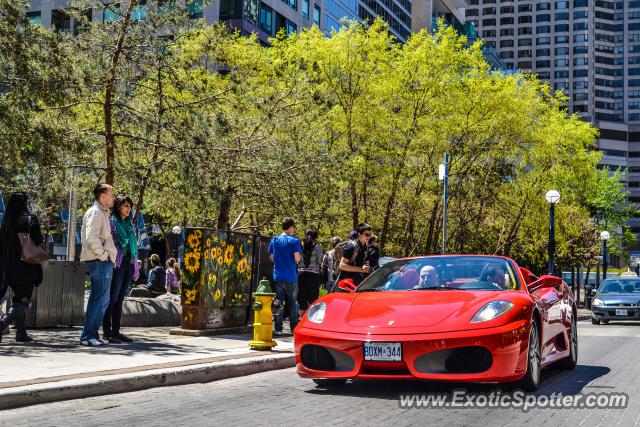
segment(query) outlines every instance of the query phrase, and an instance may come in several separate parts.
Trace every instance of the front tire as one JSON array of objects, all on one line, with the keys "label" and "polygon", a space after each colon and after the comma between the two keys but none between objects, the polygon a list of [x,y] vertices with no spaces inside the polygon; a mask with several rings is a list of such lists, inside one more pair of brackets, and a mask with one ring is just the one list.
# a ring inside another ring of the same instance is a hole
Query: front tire
[{"label": "front tire", "polygon": [[600,320],[596,319],[592,317],[591,319],[592,325],[600,325]]},{"label": "front tire", "polygon": [[540,383],[541,367],[540,335],[537,321],[533,320],[531,324],[528,351],[528,355],[527,370],[525,376],[518,382],[517,386],[527,391],[531,392],[536,391]]},{"label": "front tire", "polygon": [[314,383],[318,386],[322,388],[336,388],[344,386],[347,380],[345,379],[313,379]]}]

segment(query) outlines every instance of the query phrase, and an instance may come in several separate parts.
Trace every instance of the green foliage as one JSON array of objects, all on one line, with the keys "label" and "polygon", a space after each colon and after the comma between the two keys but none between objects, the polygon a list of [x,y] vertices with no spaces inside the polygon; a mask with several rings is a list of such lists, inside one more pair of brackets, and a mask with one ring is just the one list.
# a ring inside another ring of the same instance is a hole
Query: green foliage
[{"label": "green foliage", "polygon": [[[127,5],[118,10],[121,18],[106,25],[86,23],[78,36],[68,37],[30,25],[12,1],[0,0],[0,13],[15,17],[0,22],[0,79],[11,88],[0,95],[1,174],[11,178],[13,189],[25,184],[41,189],[42,206],[64,206],[71,184],[83,188],[82,203],[87,202],[92,183],[112,177],[117,191],[130,193],[141,209],[166,227],[176,223],[242,230],[277,231],[282,216],[294,216],[302,227],[318,228],[323,239],[348,233],[358,222],[371,222],[387,254],[399,256],[439,253],[442,228],[442,189],[436,173],[446,151],[451,159],[448,252],[505,254],[540,271],[546,263],[548,207],[543,194],[555,187],[563,196],[557,208],[558,260],[565,266],[593,263],[598,249],[597,230],[621,230],[612,241],[613,253],[622,253],[633,241],[625,223],[636,209],[626,201],[622,174],[598,170],[599,153],[593,149],[597,130],[566,112],[564,98],[530,75],[503,75],[488,68],[479,42],[471,46],[451,28],[440,24],[438,33],[418,32],[404,45],[396,43],[380,20],[365,28],[355,22],[328,37],[315,27],[290,37],[277,36],[269,47],[222,26],[209,26],[189,19],[183,5],[160,12],[150,8],[146,19],[137,21]],[[69,165],[81,166],[74,182],[69,179]],[[10,48],[10,43],[23,43],[27,53]],[[17,28],[25,32],[16,40]],[[591,218],[603,218],[597,225]]]}]

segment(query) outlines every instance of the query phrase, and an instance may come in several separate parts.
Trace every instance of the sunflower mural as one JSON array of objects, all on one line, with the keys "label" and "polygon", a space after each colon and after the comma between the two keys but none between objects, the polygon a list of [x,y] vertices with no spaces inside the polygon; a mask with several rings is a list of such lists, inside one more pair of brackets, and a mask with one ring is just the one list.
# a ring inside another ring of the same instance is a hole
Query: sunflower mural
[{"label": "sunflower mural", "polygon": [[202,297],[205,306],[218,308],[247,306],[250,302],[249,292],[252,273],[252,266],[253,236],[248,234],[232,233],[228,237],[226,231],[217,232],[213,230],[187,229],[187,242],[184,261],[185,275],[183,290],[183,305],[197,305]]},{"label": "sunflower mural", "polygon": [[202,265],[203,261],[202,250],[202,239],[205,231],[199,229],[188,229],[187,231],[183,270],[184,274],[182,282],[182,305],[187,306],[194,306],[198,305],[200,298],[200,293],[203,285],[202,274]]}]

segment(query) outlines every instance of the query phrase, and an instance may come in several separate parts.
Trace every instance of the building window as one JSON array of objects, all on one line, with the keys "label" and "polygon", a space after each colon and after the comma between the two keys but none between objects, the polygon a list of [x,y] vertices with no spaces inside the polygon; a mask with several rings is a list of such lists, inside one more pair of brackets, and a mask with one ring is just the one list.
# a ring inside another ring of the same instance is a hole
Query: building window
[{"label": "building window", "polygon": [[588,70],[586,69],[579,69],[573,71],[573,77],[587,77],[588,75]]},{"label": "building window", "polygon": [[560,12],[555,14],[555,21],[562,21],[569,20],[569,13],[567,12]]},{"label": "building window", "polygon": [[483,38],[495,37],[496,35],[496,31],[494,30],[484,30],[483,33]]},{"label": "building window", "polygon": [[539,60],[537,61],[536,62],[536,68],[549,68],[550,66],[550,61],[548,60]]},{"label": "building window", "polygon": [[301,13],[302,15],[305,19],[309,19],[309,0],[302,0],[302,8]]},{"label": "building window", "polygon": [[320,6],[319,6],[316,4],[314,4],[314,8],[313,21],[315,25],[320,26],[320,19],[321,11]]},{"label": "building window", "polygon": [[587,89],[588,87],[588,82],[586,81],[575,81],[574,84],[574,89]]},{"label": "building window", "polygon": [[588,65],[588,59],[585,57],[575,57],[573,61],[574,66],[587,65]]},{"label": "building window", "polygon": [[550,56],[550,49],[546,48],[542,49],[537,49],[536,52],[536,56]]},{"label": "building window", "polygon": [[108,23],[120,20],[123,16],[119,13],[120,5],[119,3],[115,4],[112,4],[105,8],[103,14],[103,23]]},{"label": "building window", "polygon": [[558,10],[568,9],[569,7],[569,2],[567,1],[556,1],[555,5],[555,9]]},{"label": "building window", "polygon": [[532,44],[532,39],[519,39],[518,41],[518,45],[519,47],[526,46],[531,46]]},{"label": "building window", "polygon": [[569,77],[569,73],[567,70],[564,70],[560,71],[555,71],[554,74],[554,78],[558,79],[563,78],[567,78]]},{"label": "building window", "polygon": [[555,43],[559,44],[562,43],[569,43],[569,37],[567,36],[556,36],[555,39]]},{"label": "building window", "polygon": [[501,29],[500,32],[500,36],[503,37],[513,36],[514,34],[514,30],[513,28],[509,28],[507,29]]},{"label": "building window", "polygon": [[578,34],[574,35],[574,42],[587,42],[588,40],[588,34]]},{"label": "building window", "polygon": [[528,4],[518,5],[518,10],[520,13],[525,12],[531,12],[532,10],[532,5]]},{"label": "building window", "polygon": [[557,59],[554,61],[554,65],[557,67],[564,67],[568,66],[569,62],[569,60],[564,58],[560,58],[562,59]]},{"label": "building window", "polygon": [[581,31],[586,30],[588,29],[588,25],[586,22],[583,22],[579,23],[574,23],[573,26],[573,30],[576,31]]},{"label": "building window", "polygon": [[27,12],[27,14],[26,15],[31,24],[37,25],[41,25],[42,21],[41,16],[41,12],[39,11],[33,11],[31,12]]},{"label": "building window", "polygon": [[514,23],[514,18],[512,17],[504,17],[500,19],[500,25],[513,25]]},{"label": "building window", "polygon": [[297,0],[283,0],[286,4],[290,6],[292,9],[297,10]]},{"label": "building window", "polygon": [[518,19],[518,23],[521,24],[528,23],[532,23],[532,16],[526,15],[524,16],[519,16]]},{"label": "building window", "polygon": [[573,96],[573,100],[576,101],[584,101],[588,99],[588,94],[586,93],[575,93]]},{"label": "building window", "polygon": [[501,40],[500,42],[500,46],[501,48],[512,47],[514,46],[514,40],[510,39],[512,40]]},{"label": "building window", "polygon": [[220,19],[223,20],[242,19],[242,0],[220,0]]},{"label": "building window", "polygon": [[569,30],[569,24],[558,24],[556,25],[555,26],[555,31],[558,32],[568,32]]},{"label": "building window", "polygon": [[537,3],[536,8],[537,11],[548,10],[552,9],[549,2],[540,2],[542,3]]},{"label": "building window", "polygon": [[518,35],[531,35],[532,33],[532,28],[530,27],[526,27],[522,28],[519,28],[518,31]]},{"label": "building window", "polygon": [[541,15],[537,15],[536,21],[539,22],[550,22],[550,14],[539,14]]},{"label": "building window", "polygon": [[287,20],[286,23],[286,31],[287,35],[291,35],[297,32],[297,28],[296,24],[289,20]]},{"label": "building window", "polygon": [[268,6],[261,2],[260,5],[260,29],[270,35],[273,35],[273,10]]},{"label": "building window", "polygon": [[549,37],[538,37],[536,40],[536,44],[539,45],[549,45],[551,42],[551,38]]},{"label": "building window", "polygon": [[569,48],[567,47],[558,47],[553,51],[555,51],[555,55],[568,55],[569,53]]},{"label": "building window", "polygon": [[543,26],[538,26],[536,30],[536,33],[539,34],[550,33],[551,29],[551,27],[547,25]]},{"label": "building window", "polygon": [[191,19],[199,19],[203,18],[204,14],[203,13],[203,0],[191,0],[187,5],[190,20]]}]

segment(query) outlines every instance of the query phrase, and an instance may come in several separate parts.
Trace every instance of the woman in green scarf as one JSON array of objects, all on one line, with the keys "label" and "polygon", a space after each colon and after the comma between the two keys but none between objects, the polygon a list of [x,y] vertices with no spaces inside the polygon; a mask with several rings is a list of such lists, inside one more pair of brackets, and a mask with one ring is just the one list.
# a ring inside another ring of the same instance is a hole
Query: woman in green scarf
[{"label": "woman in green scarf", "polygon": [[120,324],[122,312],[123,301],[135,272],[137,266],[138,244],[131,217],[131,213],[133,202],[128,196],[121,195],[115,200],[111,222],[112,233],[117,252],[116,263],[111,284],[109,303],[103,319],[103,336],[111,343],[132,342],[130,338],[120,333]]}]

